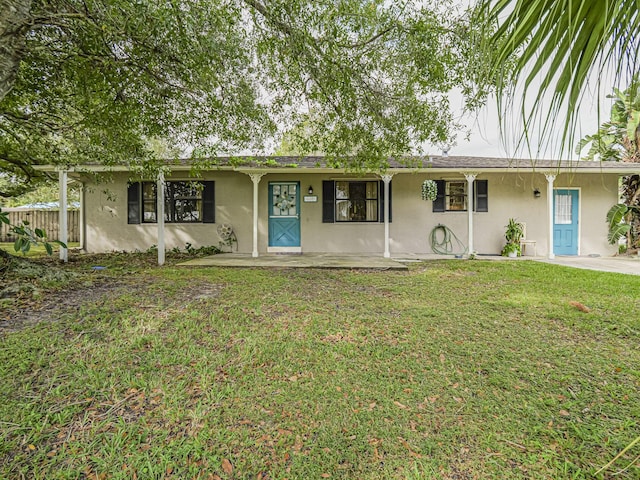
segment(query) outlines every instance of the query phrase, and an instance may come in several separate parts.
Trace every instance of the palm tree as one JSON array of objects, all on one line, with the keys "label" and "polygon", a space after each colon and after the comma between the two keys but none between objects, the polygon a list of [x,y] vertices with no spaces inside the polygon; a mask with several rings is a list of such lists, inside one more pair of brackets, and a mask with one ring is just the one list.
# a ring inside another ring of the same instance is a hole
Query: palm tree
[{"label": "palm tree", "polygon": [[[522,118],[530,129],[534,120],[541,120],[543,138],[551,132],[562,118],[562,146],[571,149],[580,103],[588,92],[589,80],[613,73],[616,83],[626,82],[637,72],[640,42],[640,0],[478,0],[477,11],[481,22],[495,30],[491,37],[490,46],[498,56],[494,66],[497,72],[507,72],[498,95],[500,107],[503,112],[510,95],[518,88],[524,89],[525,94],[520,101]],[[551,106],[547,112],[540,111],[542,99],[551,96]],[[533,112],[526,109],[533,94]]]}]

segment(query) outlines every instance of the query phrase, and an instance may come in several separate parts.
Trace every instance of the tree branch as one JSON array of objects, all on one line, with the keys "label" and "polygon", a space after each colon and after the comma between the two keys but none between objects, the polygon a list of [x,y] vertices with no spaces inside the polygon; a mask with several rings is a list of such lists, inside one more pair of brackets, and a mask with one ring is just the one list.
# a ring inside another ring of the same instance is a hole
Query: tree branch
[{"label": "tree branch", "polygon": [[15,83],[18,70],[21,61],[24,56],[25,52],[26,41],[25,34],[28,29],[30,16],[31,0],[0,0],[0,41],[0,100],[1,102],[12,89]]}]

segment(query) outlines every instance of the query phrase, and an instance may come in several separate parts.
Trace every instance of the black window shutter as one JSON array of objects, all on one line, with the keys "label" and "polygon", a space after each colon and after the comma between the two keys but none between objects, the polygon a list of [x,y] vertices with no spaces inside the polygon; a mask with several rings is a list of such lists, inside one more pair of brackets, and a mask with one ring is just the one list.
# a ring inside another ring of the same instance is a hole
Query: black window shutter
[{"label": "black window shutter", "polygon": [[[381,179],[379,182],[379,193],[380,191],[379,198],[379,221],[383,223],[384,221],[384,203],[385,199],[384,190],[384,183]],[[389,222],[392,222],[392,197],[393,199],[392,190],[392,180],[389,183]]]},{"label": "black window shutter", "polygon": [[203,203],[202,210],[202,219],[203,223],[215,223],[215,182],[211,181],[202,182],[204,187],[202,193],[202,199]]},{"label": "black window shutter", "polygon": [[323,204],[323,208],[322,223],[335,223],[335,181],[323,181],[323,196],[322,200]]},{"label": "black window shutter", "polygon": [[432,210],[434,212],[445,212],[445,190],[446,188],[444,180],[436,180],[435,182],[437,186],[437,198],[433,201]]},{"label": "black window shutter", "polygon": [[140,209],[141,211],[140,198],[140,182],[128,183],[127,195],[128,213],[128,224],[140,224],[141,220]]},{"label": "black window shutter", "polygon": [[474,210],[477,212],[488,212],[488,180],[476,180],[474,184]]}]

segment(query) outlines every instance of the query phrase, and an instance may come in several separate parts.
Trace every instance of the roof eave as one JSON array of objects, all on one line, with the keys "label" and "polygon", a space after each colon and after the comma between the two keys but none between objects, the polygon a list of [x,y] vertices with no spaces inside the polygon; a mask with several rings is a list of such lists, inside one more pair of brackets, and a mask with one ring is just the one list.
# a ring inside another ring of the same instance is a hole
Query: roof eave
[{"label": "roof eave", "polygon": [[[634,167],[630,164],[621,164],[621,167],[592,167],[584,168],[574,165],[567,167],[556,166],[552,168],[515,166],[509,167],[479,167],[475,166],[453,167],[431,166],[426,168],[422,167],[391,168],[377,171],[369,170],[360,172],[339,168],[298,166],[275,167],[265,166],[241,166],[221,165],[200,169],[208,171],[233,171],[248,174],[258,172],[267,174],[278,173],[284,174],[297,173],[330,174],[404,174],[408,173],[421,174],[473,173],[529,173],[552,174],[580,173],[615,174],[623,175],[640,174],[640,164]],[[66,171],[70,173],[108,173],[131,172],[131,167],[124,165],[80,165],[63,167],[52,165],[38,165],[33,167],[36,171],[49,172]],[[177,172],[191,171],[194,167],[190,165],[165,165],[166,169]]]}]

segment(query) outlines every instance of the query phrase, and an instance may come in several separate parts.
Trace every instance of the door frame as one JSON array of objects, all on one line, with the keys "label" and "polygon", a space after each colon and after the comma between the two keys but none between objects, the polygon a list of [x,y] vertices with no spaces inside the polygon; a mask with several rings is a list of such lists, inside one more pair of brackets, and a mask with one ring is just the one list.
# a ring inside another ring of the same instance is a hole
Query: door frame
[{"label": "door frame", "polygon": [[[301,208],[301,193],[300,186],[301,182],[297,180],[285,180],[281,181],[273,180],[274,181],[269,181],[267,191],[267,219],[268,223],[267,228],[267,253],[302,253]],[[297,213],[299,245],[295,246],[271,246],[271,224],[272,218],[271,213],[273,185],[296,185],[296,203]]]},{"label": "door frame", "polygon": [[[554,186],[553,191],[553,216],[554,220],[553,224],[554,228],[553,243],[551,246],[554,255],[564,255],[579,256],[581,251],[581,229],[582,223],[581,219],[582,203],[581,187],[562,187]],[[577,203],[578,201],[577,209],[576,228],[577,232],[576,247],[576,254],[559,254],[554,251],[555,239],[555,195],[557,190],[573,191],[577,191]]]}]

